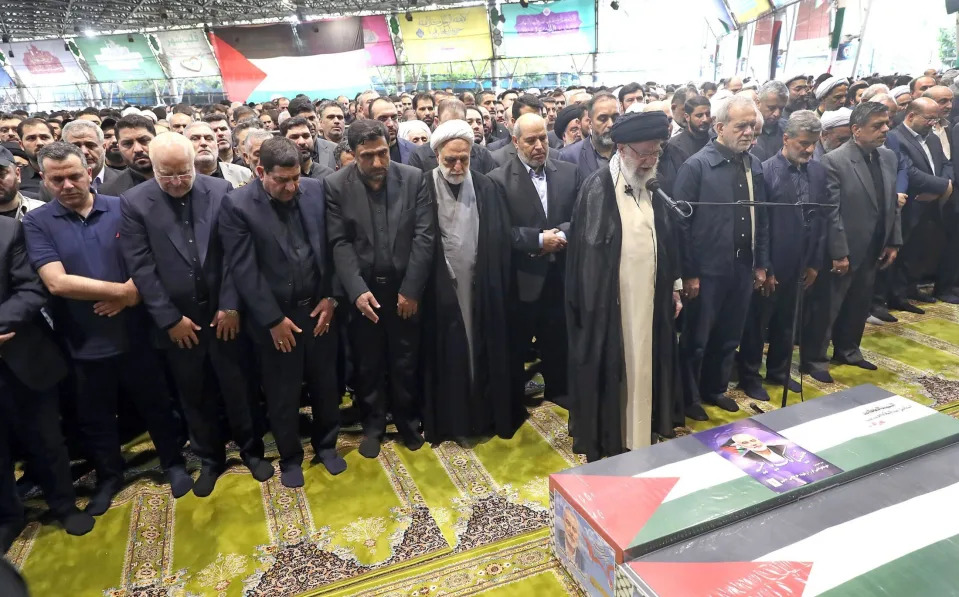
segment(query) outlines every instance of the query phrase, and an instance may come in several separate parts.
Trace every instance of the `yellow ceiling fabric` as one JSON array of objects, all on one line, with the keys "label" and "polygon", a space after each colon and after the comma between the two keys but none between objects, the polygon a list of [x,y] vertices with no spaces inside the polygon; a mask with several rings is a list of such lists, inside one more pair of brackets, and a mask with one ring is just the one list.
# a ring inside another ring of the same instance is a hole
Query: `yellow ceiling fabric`
[{"label": "yellow ceiling fabric", "polygon": [[413,21],[408,21],[403,17],[398,18],[407,63],[421,63],[452,62],[474,60],[486,60],[492,58],[492,49],[489,26],[485,9],[481,7],[454,9],[412,13]]}]

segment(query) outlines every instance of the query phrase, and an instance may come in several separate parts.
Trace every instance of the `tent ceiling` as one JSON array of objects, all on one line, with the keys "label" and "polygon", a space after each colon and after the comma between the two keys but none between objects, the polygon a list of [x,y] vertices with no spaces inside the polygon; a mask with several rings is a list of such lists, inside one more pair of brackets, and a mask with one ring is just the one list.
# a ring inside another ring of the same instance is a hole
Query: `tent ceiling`
[{"label": "tent ceiling", "polygon": [[309,19],[350,14],[378,14],[424,8],[421,4],[434,4],[440,7],[456,5],[475,5],[481,2],[464,2],[460,0],[434,0],[410,7],[416,0],[149,0],[0,0],[0,33],[16,41],[45,38],[72,37],[88,29],[101,33],[201,26],[205,23],[215,25],[285,18],[298,14]]}]

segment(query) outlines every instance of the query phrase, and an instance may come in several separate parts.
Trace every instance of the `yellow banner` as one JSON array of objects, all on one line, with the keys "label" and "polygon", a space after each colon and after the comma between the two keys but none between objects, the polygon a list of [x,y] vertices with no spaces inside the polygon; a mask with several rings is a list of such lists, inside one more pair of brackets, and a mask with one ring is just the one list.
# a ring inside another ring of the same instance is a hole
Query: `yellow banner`
[{"label": "yellow banner", "polygon": [[481,6],[472,8],[454,9],[412,13],[413,21],[408,21],[402,17],[398,17],[405,50],[405,59],[407,63],[432,63],[490,59],[492,55],[490,32],[485,9]]}]

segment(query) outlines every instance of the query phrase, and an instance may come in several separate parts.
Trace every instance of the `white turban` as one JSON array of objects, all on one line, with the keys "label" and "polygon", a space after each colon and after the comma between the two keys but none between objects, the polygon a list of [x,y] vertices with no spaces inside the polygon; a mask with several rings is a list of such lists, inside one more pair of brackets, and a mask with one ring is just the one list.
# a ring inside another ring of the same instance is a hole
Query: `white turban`
[{"label": "white turban", "polygon": [[126,108],[121,112],[121,117],[124,116],[128,116],[126,115],[133,114],[140,115],[140,111],[137,107],[133,106],[130,106]]},{"label": "white turban", "polygon": [[409,140],[408,137],[409,133],[413,131],[418,131],[426,133],[427,142],[430,139],[431,135],[429,127],[423,121],[414,119],[406,121],[400,123],[398,129],[398,136],[403,139]]},{"label": "white turban", "polygon": [[474,134],[470,125],[463,120],[449,120],[439,125],[432,133],[430,140],[430,145],[434,152],[439,153],[440,148],[449,141],[455,139],[461,139],[467,141],[471,147],[474,142]]},{"label": "white turban", "polygon": [[142,116],[151,119],[155,124],[158,120],[156,114],[151,110],[142,110],[138,112]]},{"label": "white turban", "polygon": [[822,114],[821,121],[823,130],[830,130],[842,126],[848,126],[850,123],[850,117],[853,111],[844,107],[834,111],[827,111]]},{"label": "white turban", "polygon": [[908,84],[893,88],[890,92],[890,95],[895,99],[902,95],[907,94],[911,94]]},{"label": "white turban", "polygon": [[822,100],[831,90],[840,85],[848,85],[848,80],[843,77],[834,76],[826,80],[819,84],[815,91],[816,100]]}]

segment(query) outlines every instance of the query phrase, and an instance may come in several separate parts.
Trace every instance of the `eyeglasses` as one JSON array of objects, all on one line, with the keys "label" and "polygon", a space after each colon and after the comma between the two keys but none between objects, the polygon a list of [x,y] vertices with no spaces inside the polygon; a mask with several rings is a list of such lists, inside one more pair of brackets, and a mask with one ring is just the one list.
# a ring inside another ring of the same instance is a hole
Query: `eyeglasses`
[{"label": "eyeglasses", "polygon": [[195,175],[191,171],[191,173],[175,175],[155,175],[155,177],[158,181],[167,182],[188,182],[193,179]]},{"label": "eyeglasses", "polygon": [[643,160],[653,158],[658,158],[662,156],[664,152],[662,148],[654,152],[646,152],[642,153],[633,148],[631,145],[626,144],[625,146],[633,152],[639,159]]}]

